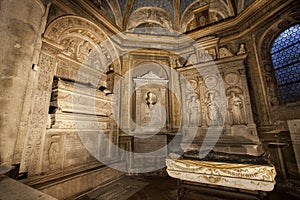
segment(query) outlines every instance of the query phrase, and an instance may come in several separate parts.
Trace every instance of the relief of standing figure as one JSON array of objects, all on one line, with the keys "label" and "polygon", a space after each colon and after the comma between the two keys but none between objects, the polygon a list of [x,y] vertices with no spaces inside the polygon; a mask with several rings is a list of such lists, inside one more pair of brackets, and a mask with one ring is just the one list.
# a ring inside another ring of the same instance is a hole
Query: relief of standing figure
[{"label": "relief of standing figure", "polygon": [[233,125],[237,125],[244,124],[245,122],[243,118],[242,110],[243,108],[243,102],[242,100],[235,92],[231,91],[230,96],[228,100],[229,106],[229,112],[231,116],[232,124]]},{"label": "relief of standing figure", "polygon": [[215,98],[216,96],[214,92],[208,92],[207,97],[205,102],[207,109],[208,126],[209,125],[221,125],[222,119],[221,117],[219,104],[217,102]]},{"label": "relief of standing figure", "polygon": [[197,96],[192,96],[190,99],[189,103],[188,101],[188,121],[190,126],[195,126],[199,125],[199,120],[200,104],[199,100],[195,97]]}]

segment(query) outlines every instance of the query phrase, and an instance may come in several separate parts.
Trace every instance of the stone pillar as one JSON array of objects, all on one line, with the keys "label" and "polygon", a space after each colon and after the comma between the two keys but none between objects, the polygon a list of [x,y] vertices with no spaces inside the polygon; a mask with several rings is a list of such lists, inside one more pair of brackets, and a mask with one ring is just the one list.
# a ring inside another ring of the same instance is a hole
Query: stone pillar
[{"label": "stone pillar", "polygon": [[[135,130],[136,131],[143,131],[140,128],[142,127],[142,123],[141,108],[142,103],[141,102],[142,97],[141,92],[141,88],[137,88],[135,92],[136,92],[136,98],[135,103],[136,109],[135,113],[136,123]],[[138,126],[139,128],[140,129],[136,129]]]},{"label": "stone pillar", "polygon": [[122,80],[122,85],[121,89],[122,93],[122,101],[120,98],[121,113],[119,113],[123,116],[121,119],[120,125],[122,130],[130,132],[131,130],[131,115],[130,111],[131,105],[131,99],[130,99],[132,95],[129,93],[132,91],[130,87],[131,78],[130,76],[131,72],[129,71],[130,67],[130,59],[128,54],[127,54],[122,57],[123,66],[122,64],[122,74],[124,77]]},{"label": "stone pillar", "polygon": [[[169,110],[167,109],[169,105],[168,104],[168,99],[166,99],[166,93],[167,89],[165,88],[161,88],[160,91],[161,95],[160,93],[161,99],[161,105],[164,109],[165,107],[165,118],[160,119],[163,120],[165,120],[165,124],[162,130],[164,131],[165,130],[169,128],[169,113],[168,115]],[[161,109],[161,117],[163,116],[163,112]]]},{"label": "stone pillar", "polygon": [[0,1],[0,20],[1,24],[0,33],[1,43],[0,48],[1,72],[0,91],[1,89],[0,99],[0,163],[4,163],[13,164],[13,157],[16,146],[23,108],[30,75],[34,61],[38,60],[35,56],[36,48],[41,37],[41,26],[44,26],[44,22],[46,10],[47,10],[44,3],[38,0],[25,0],[21,1],[15,0],[10,1]]}]

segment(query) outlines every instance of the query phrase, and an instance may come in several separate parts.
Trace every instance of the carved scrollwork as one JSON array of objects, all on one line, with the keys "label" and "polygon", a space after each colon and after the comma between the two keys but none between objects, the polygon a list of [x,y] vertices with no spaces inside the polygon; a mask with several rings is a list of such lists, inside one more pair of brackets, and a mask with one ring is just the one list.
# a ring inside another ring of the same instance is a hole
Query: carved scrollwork
[{"label": "carved scrollwork", "polygon": [[41,53],[39,65],[40,67],[40,75],[38,79],[38,86],[36,91],[34,95],[33,105],[34,105],[29,125],[28,139],[25,145],[23,165],[22,167],[26,170],[28,170],[29,174],[35,174],[39,173],[40,167],[40,162],[42,150],[42,141],[43,135],[46,130],[46,123],[40,123],[43,122],[47,122],[47,115],[44,115],[48,112],[48,107],[44,105],[49,105],[50,96],[53,76],[54,70],[54,58]]}]

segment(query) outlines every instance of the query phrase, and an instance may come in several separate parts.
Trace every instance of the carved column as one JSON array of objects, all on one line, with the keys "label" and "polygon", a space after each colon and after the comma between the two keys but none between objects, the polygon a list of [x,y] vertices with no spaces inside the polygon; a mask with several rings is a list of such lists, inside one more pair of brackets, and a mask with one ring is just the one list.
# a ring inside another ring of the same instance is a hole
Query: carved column
[{"label": "carved column", "polygon": [[205,97],[204,92],[206,89],[204,81],[202,76],[200,76],[199,79],[199,86],[200,94],[201,94],[203,95],[200,95],[201,109],[201,116],[202,116],[200,120],[202,121],[200,122],[202,127],[208,127],[207,116],[207,109],[205,103],[205,99],[206,101]]},{"label": "carved column", "polygon": [[[136,125],[139,127],[141,127],[141,117],[143,116],[139,115],[137,117],[137,113],[141,113],[141,102],[136,100],[136,105],[135,103],[136,108],[135,108],[136,110],[135,115],[136,121]],[[141,88],[137,88],[135,92],[136,92],[136,99],[140,99],[138,100],[142,99],[141,92]],[[138,131],[142,131],[140,130],[135,130]]]},{"label": "carved column", "polygon": [[[165,118],[166,116],[165,120],[164,118],[161,119],[166,121],[164,122],[166,123],[164,127],[163,128],[164,131],[167,127],[168,130],[169,126],[169,119],[168,115],[169,117],[168,112],[169,112],[167,108],[168,108],[168,103],[166,97],[166,90],[167,92],[166,88],[162,88],[160,89],[161,95],[161,105],[164,109],[165,107]],[[163,113],[159,114],[162,116],[163,116]],[[162,109],[161,112],[163,112]]]},{"label": "carved column", "polygon": [[130,58],[128,54],[125,54],[122,58],[123,62],[122,69],[122,73],[124,77],[122,80],[122,102],[120,99],[121,111],[121,112],[124,117],[122,117],[121,126],[122,129],[126,131],[129,131],[130,129],[131,114],[130,116],[131,99],[130,101],[131,96],[130,94],[131,90],[129,84],[131,82],[130,77],[130,73],[129,69],[130,65]]},{"label": "carved column", "polygon": [[182,119],[182,125],[183,129],[184,127],[185,129],[188,124],[187,115],[187,108],[186,103],[187,105],[186,97],[187,93],[186,95],[186,84],[187,84],[185,79],[182,76],[180,79],[181,94],[182,100],[181,98],[181,103]]},{"label": "carved column", "polygon": [[251,106],[249,92],[247,84],[247,80],[245,72],[245,69],[241,69],[240,71],[239,69],[239,73],[241,77],[241,81],[243,82],[242,85],[245,96],[245,102],[244,102],[246,106],[246,115],[247,121],[249,125],[253,125],[255,126],[253,118]]},{"label": "carved column", "polygon": [[44,26],[44,16],[47,11],[46,6],[40,1],[25,0],[23,1],[1,1],[0,10],[1,29],[0,38],[2,38],[0,49],[1,53],[1,75],[2,81],[0,86],[1,90],[0,107],[0,123],[1,140],[0,149],[1,147],[0,163],[5,163],[12,164],[18,136],[21,123],[22,112],[24,108],[24,104],[26,96],[27,87],[30,80],[28,78],[32,72],[32,63],[36,60],[35,53],[41,34],[43,31],[41,27]]},{"label": "carved column", "polygon": [[42,155],[45,138],[46,129],[47,125],[48,113],[53,79],[55,68],[55,59],[51,56],[41,52],[39,64],[40,68],[37,75],[37,80],[34,86],[34,90],[32,98],[31,115],[29,119],[28,131],[24,147],[22,158],[21,167],[21,171],[27,171],[31,175],[40,174],[41,170]]}]

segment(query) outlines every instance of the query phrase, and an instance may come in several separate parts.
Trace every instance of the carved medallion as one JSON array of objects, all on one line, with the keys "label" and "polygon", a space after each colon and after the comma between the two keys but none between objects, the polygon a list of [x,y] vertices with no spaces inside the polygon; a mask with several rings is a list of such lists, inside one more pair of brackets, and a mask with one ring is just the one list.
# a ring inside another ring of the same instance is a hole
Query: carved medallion
[{"label": "carved medallion", "polygon": [[208,89],[209,88],[215,88],[217,86],[218,80],[216,76],[207,76],[209,77],[205,78],[205,83]]},{"label": "carved medallion", "polygon": [[238,74],[234,73],[227,73],[229,74],[225,75],[225,82],[230,85],[236,85],[239,81],[240,78]]},{"label": "carved medallion", "polygon": [[198,84],[196,80],[189,80],[189,83],[187,85],[188,89],[191,90],[195,90],[198,86]]}]

